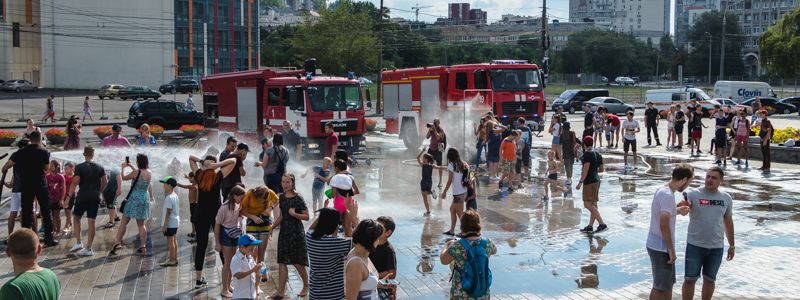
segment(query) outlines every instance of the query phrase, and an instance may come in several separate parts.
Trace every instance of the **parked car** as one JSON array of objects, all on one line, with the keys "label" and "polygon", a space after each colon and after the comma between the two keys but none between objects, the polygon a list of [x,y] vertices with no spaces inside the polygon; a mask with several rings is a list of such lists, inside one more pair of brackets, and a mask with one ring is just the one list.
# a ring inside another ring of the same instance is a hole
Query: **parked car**
[{"label": "parked car", "polygon": [[130,99],[135,100],[140,98],[142,99],[146,99],[150,98],[155,100],[161,97],[160,93],[149,88],[145,86],[128,86],[128,87],[119,91],[118,95],[122,100],[126,100]]},{"label": "parked car", "polygon": [[169,93],[173,94],[178,93],[186,93],[198,91],[200,88],[198,83],[196,80],[188,79],[177,79],[170,82],[171,83],[164,84],[159,87],[159,92],[163,94]]},{"label": "parked car", "polygon": [[203,114],[195,110],[187,108],[184,103],[172,101],[147,100],[145,101],[138,101],[132,104],[129,110],[129,116],[127,122],[128,127],[138,128],[144,123],[161,125],[166,129],[178,129],[180,126],[188,124],[198,124],[202,125],[204,122]]},{"label": "parked car", "polygon": [[800,96],[796,96],[792,97],[789,97],[779,100],[779,102],[784,103],[791,104],[795,106],[796,107],[800,107]]},{"label": "parked car", "polygon": [[749,106],[739,104],[734,101],[730,99],[724,98],[713,98],[712,100],[719,102],[720,104],[723,108],[729,106],[735,111],[740,111],[738,110],[744,109],[748,115],[752,114],[752,108]]},{"label": "parked car", "polygon": [[638,77],[630,77],[634,82],[634,84],[639,84],[640,82],[640,78]]},{"label": "parked car", "polygon": [[636,82],[632,79],[630,77],[626,77],[620,76],[615,79],[615,83],[616,83],[621,86],[624,85],[635,85]]},{"label": "parked car", "polygon": [[624,114],[630,111],[635,111],[634,106],[627,104],[616,98],[610,97],[596,97],[586,102],[586,104],[595,112],[597,108],[601,106],[607,109],[609,113],[616,114]]},{"label": "parked car", "polygon": [[112,99],[113,99],[119,95],[120,90],[125,89],[126,87],[122,85],[118,84],[107,84],[98,89],[98,96],[101,100],[105,98]]},{"label": "parked car", "polygon": [[585,90],[566,90],[559,95],[554,101],[552,106],[552,110],[555,111],[558,107],[562,107],[571,114],[582,110],[583,103],[595,97],[606,97],[610,95],[607,89],[587,89]]},{"label": "parked car", "polygon": [[10,80],[5,82],[0,86],[0,90],[4,91],[9,92],[13,91],[19,93],[26,91],[31,91],[36,92],[39,88],[29,81],[25,80]]},{"label": "parked car", "polygon": [[608,78],[604,76],[600,76],[600,80],[602,84],[608,85],[609,83]]},{"label": "parked car", "polygon": [[[797,107],[793,105],[788,103],[782,102],[776,98],[772,97],[761,97],[760,99],[762,106],[762,108],[767,110],[768,115],[779,114],[788,114],[793,113],[798,111]],[[741,103],[742,105],[751,106],[755,99],[756,98],[751,98]]]}]

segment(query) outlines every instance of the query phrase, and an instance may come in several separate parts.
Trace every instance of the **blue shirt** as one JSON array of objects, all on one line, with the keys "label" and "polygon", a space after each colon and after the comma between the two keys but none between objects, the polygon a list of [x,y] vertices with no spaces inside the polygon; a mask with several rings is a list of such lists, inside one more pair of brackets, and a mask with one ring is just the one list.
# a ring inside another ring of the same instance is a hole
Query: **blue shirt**
[{"label": "blue shirt", "polygon": [[[329,169],[324,169],[320,166],[316,166],[311,169],[314,171],[315,175],[317,175],[321,177],[327,177],[331,174]],[[325,182],[315,177],[312,185],[313,189],[318,190],[324,188],[325,184]]]},{"label": "blue shirt", "polygon": [[149,140],[145,140],[142,136],[137,137],[137,145],[143,146],[150,145],[156,145],[156,141],[155,137],[151,135],[150,137],[149,135]]}]

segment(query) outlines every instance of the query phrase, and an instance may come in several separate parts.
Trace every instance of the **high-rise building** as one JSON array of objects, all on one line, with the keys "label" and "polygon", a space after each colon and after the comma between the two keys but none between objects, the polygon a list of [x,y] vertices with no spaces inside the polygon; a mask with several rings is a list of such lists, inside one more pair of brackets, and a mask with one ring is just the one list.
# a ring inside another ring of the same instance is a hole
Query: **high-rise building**
[{"label": "high-rise building", "polygon": [[114,0],[65,0],[53,1],[31,0],[0,0],[0,79],[27,79],[43,87],[52,88],[97,88],[103,84],[144,85],[153,88],[178,77],[199,79],[207,74],[259,68],[259,51],[258,0],[138,0],[134,1]]},{"label": "high-rise building", "polygon": [[40,35],[41,25],[38,1],[12,0],[0,0],[0,79],[9,80],[25,79],[39,86],[41,79],[41,70],[42,66],[41,53],[41,40]]},{"label": "high-rise building", "polygon": [[629,33],[642,40],[651,39],[656,45],[662,36],[670,33],[670,0],[570,0],[569,16],[570,22],[594,22],[610,24],[611,28],[616,31]]},{"label": "high-rise building", "polygon": [[449,7],[448,12],[448,17],[451,22],[457,24],[463,24],[470,19],[470,3],[451,3],[447,6]]},{"label": "high-rise building", "polygon": [[487,24],[487,12],[480,9],[471,9],[469,12],[469,22],[467,23],[472,24],[483,25]]},{"label": "high-rise building", "polygon": [[720,0],[675,0],[676,2],[674,21],[675,30],[674,31],[675,45],[678,47],[689,47],[688,32],[695,22],[703,13],[718,9],[719,7]]}]

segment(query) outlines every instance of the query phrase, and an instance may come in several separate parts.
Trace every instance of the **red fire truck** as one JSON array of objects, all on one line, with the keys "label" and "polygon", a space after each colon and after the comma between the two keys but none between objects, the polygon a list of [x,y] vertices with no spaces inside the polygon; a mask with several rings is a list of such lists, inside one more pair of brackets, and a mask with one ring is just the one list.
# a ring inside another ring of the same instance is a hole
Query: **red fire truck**
[{"label": "red fire truck", "polygon": [[316,77],[301,70],[282,70],[261,69],[257,70],[218,74],[205,77],[202,81],[203,89],[204,110],[206,127],[210,132],[210,138],[223,142],[229,136],[257,141],[266,125],[280,131],[284,121],[288,120],[292,125],[293,130],[300,135],[304,157],[321,157],[325,138],[324,124],[332,122],[339,137],[339,149],[344,149],[352,153],[360,153],[366,150],[363,98],[362,89],[357,80],[343,77]]},{"label": "red fire truck", "polygon": [[505,123],[509,123],[522,116],[533,129],[543,128],[543,117],[546,106],[543,87],[543,74],[537,65],[518,60],[495,60],[490,63],[427,67],[384,71],[382,75],[383,102],[387,133],[397,133],[404,142],[405,146],[410,149],[419,147],[426,131],[426,123],[432,122],[434,118],[443,119],[449,139],[462,137],[466,142],[467,136],[474,136],[471,125],[479,119],[478,115],[491,111]]}]

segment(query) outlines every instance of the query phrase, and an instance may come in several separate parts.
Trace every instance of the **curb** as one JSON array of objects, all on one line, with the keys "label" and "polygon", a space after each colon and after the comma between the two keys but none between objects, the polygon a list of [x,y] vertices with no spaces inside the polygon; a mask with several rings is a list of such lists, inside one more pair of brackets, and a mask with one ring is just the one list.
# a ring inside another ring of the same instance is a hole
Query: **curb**
[{"label": "curb", "polygon": [[[127,126],[127,120],[118,119],[116,120],[108,120],[98,121],[94,122],[82,123],[83,126],[98,126],[119,124],[124,127]],[[28,126],[24,123],[18,124],[14,124],[15,122],[9,122],[5,124],[0,123],[0,129],[24,129]],[[42,128],[65,127],[67,123],[63,122],[58,122],[54,123],[47,123],[35,124],[39,127]],[[8,123],[13,123],[9,125]]]}]

